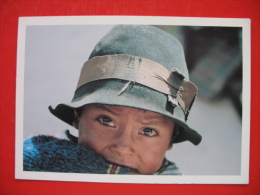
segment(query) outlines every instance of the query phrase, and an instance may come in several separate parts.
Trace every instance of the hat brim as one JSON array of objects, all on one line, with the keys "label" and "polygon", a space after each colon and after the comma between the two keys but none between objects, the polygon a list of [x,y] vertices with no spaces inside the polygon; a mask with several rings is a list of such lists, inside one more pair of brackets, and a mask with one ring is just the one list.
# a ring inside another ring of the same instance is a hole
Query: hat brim
[{"label": "hat brim", "polygon": [[65,103],[57,105],[55,108],[49,107],[50,112],[54,115],[68,124],[72,125],[74,118],[74,109],[79,108],[85,105],[92,104],[101,104],[123,106],[136,108],[150,111],[164,115],[172,119],[181,127],[178,135],[173,141],[173,143],[177,143],[185,141],[189,141],[195,145],[198,145],[202,139],[201,135],[187,125],[185,121],[185,116],[180,106],[172,107],[167,101],[167,97],[166,95],[136,83],[130,84],[121,94],[120,92],[126,85],[127,81],[119,80],[101,80],[89,83],[81,87],[77,90],[73,99],[71,103],[65,104]]}]

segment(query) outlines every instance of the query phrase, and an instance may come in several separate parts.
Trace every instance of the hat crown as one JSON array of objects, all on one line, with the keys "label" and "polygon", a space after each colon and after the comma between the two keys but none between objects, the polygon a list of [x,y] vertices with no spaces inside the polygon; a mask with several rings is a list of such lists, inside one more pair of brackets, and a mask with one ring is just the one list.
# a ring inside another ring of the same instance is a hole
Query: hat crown
[{"label": "hat crown", "polygon": [[[201,139],[200,135],[186,124],[187,115],[195,98],[197,90],[195,92],[191,90],[194,85],[190,85],[188,73],[183,50],[181,43],[171,35],[155,27],[139,25],[117,25],[107,35],[103,37],[93,50],[88,60],[83,67],[81,73],[84,82],[76,89],[71,103],[67,104],[60,104],[53,110],[50,106],[50,111],[56,116],[67,123],[72,125],[74,120],[74,109],[82,107],[88,104],[101,104],[123,106],[141,109],[161,114],[173,119],[179,127],[178,135],[172,142],[176,143],[188,140],[196,145],[200,143]],[[137,68],[132,71],[140,70],[140,72],[149,75],[156,80],[167,81],[163,83],[173,88],[175,93],[177,89],[179,89],[175,95],[170,94],[161,91],[161,86],[154,88],[150,81],[146,82],[148,79],[144,76],[134,77],[138,79],[144,78],[140,83],[134,82],[128,77],[137,72],[123,72],[126,74],[118,74],[121,69],[131,64],[129,60],[138,59],[133,61]],[[111,77],[104,73],[110,73],[105,69],[109,70],[113,67],[121,67],[116,71],[110,71],[116,74]],[[172,81],[178,81],[180,76],[182,86],[175,88]],[[162,74],[163,67],[167,68],[166,74]],[[113,61],[109,58],[115,58],[120,60]],[[89,75],[95,79],[89,80]],[[127,60],[121,60],[122,57],[127,58]],[[140,67],[147,67],[142,70]],[[108,63],[105,59],[110,59]]]},{"label": "hat crown", "polygon": [[157,28],[152,26],[138,25],[118,25],[113,28],[107,35],[103,37],[100,41],[94,48],[89,58],[90,59],[96,56],[110,55],[117,54],[126,54],[146,58],[154,61],[162,65],[171,72],[174,68],[180,70],[187,81],[189,78],[183,48],[180,42],[175,38],[169,34]]}]

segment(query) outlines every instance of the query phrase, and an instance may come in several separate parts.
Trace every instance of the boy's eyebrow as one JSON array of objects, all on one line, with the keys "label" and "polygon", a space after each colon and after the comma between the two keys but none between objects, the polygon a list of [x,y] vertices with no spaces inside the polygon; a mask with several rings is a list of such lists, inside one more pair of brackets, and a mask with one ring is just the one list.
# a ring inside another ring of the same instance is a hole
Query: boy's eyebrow
[{"label": "boy's eyebrow", "polygon": [[[147,125],[148,124],[152,125],[161,124],[166,122],[166,118],[164,116],[160,115],[150,115],[149,114],[145,115],[143,118],[139,118],[138,121],[139,123]],[[143,111],[146,112],[148,111]]]},{"label": "boy's eyebrow", "polygon": [[[167,121],[165,117],[163,115],[157,114],[159,115],[149,114],[147,114],[143,117],[136,120],[141,124],[146,125],[150,125],[163,124]],[[97,104],[93,106],[97,109],[99,109],[104,110],[118,116],[118,115],[122,114],[119,112],[123,109],[118,106],[108,107],[106,106],[101,104]],[[142,110],[144,113],[149,111]],[[140,110],[141,112],[141,109],[139,109]]]},{"label": "boy's eyebrow", "polygon": [[152,125],[161,124],[165,122],[164,120],[161,120],[157,117],[144,117],[146,118],[141,119],[143,118],[139,118],[137,121],[141,124],[146,125]]},{"label": "boy's eyebrow", "polygon": [[104,110],[109,112],[115,115],[119,115],[119,114],[120,110],[119,112],[120,108],[116,108],[110,109],[107,107],[106,106],[97,104],[96,106],[95,104],[95,108]]}]

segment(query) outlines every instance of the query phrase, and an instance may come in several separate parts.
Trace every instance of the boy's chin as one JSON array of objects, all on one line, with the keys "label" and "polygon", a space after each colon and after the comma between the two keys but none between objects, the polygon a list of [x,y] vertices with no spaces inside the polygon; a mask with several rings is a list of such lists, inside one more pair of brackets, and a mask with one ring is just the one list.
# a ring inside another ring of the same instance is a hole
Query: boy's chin
[{"label": "boy's chin", "polygon": [[130,169],[129,174],[130,175],[140,175],[142,173],[139,173],[139,171],[135,169]]}]

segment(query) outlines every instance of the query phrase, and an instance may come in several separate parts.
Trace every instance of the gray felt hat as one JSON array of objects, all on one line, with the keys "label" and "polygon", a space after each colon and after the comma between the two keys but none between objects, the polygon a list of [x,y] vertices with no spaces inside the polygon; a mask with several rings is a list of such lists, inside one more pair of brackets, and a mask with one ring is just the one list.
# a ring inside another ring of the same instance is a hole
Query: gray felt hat
[{"label": "gray felt hat", "polygon": [[169,34],[153,26],[133,25],[118,25],[111,30],[95,47],[90,55],[89,59],[84,65],[82,69],[77,88],[71,103],[58,104],[55,108],[49,107],[51,113],[70,125],[74,122],[74,109],[89,104],[100,104],[124,106],[137,108],[147,110],[167,116],[173,119],[177,124],[179,131],[172,143],[176,143],[188,140],[197,146],[200,143],[202,138],[197,132],[189,127],[186,122],[191,107],[197,93],[197,89],[195,85],[189,81],[189,76],[185,60],[183,48],[179,41]]}]

